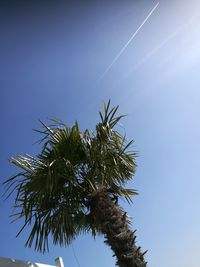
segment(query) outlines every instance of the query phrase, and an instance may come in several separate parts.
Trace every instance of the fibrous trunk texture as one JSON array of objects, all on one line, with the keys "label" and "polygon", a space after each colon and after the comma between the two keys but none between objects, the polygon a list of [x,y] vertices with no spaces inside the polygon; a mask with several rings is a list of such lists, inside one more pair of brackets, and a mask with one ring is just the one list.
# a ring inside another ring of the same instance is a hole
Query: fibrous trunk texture
[{"label": "fibrous trunk texture", "polygon": [[91,197],[90,202],[90,217],[97,230],[102,233],[105,237],[105,242],[110,246],[114,253],[117,259],[117,265],[121,267],[145,267],[147,264],[144,259],[144,253],[141,252],[140,247],[136,246],[135,240],[136,238],[135,233],[130,228],[130,223],[127,218],[126,214],[118,204],[113,201],[110,195],[106,192],[98,192]]}]

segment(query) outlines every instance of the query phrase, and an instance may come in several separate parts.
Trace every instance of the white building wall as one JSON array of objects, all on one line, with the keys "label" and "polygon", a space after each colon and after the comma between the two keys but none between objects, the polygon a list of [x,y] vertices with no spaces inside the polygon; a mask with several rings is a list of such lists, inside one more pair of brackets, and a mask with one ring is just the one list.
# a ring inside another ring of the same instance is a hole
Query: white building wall
[{"label": "white building wall", "polygon": [[64,265],[63,261],[61,257],[59,257],[55,259],[55,264],[57,265],[50,265],[38,263],[35,263],[27,261],[18,260],[10,258],[1,258],[0,256],[0,267],[64,267]]}]

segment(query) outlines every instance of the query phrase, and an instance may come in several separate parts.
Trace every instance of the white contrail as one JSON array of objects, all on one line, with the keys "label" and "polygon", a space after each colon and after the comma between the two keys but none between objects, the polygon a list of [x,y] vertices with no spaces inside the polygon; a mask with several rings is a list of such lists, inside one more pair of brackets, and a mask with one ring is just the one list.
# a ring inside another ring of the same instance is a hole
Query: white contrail
[{"label": "white contrail", "polygon": [[195,20],[195,19],[199,18],[196,16],[192,16],[183,26],[182,23],[180,27],[179,27],[174,31],[165,39],[160,43],[159,43],[144,56],[140,61],[127,72],[117,81],[111,89],[115,89],[118,85],[119,84],[127,78],[128,76],[139,68],[154,55],[161,49],[169,42],[173,40],[175,38],[182,32],[188,28],[193,24],[196,23]]},{"label": "white contrail", "polygon": [[102,79],[108,72],[111,68],[121,55],[127,47],[137,34],[140,30],[150,17],[156,9],[158,7],[159,3],[159,1],[150,12],[141,24],[134,33],[128,41],[122,48],[116,56],[111,63],[104,72],[99,79],[99,81],[102,80]]}]

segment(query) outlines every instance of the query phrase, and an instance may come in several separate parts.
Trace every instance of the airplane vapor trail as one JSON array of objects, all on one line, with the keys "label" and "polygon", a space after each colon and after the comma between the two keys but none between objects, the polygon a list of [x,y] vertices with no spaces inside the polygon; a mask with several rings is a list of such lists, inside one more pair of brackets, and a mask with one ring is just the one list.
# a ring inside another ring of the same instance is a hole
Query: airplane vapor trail
[{"label": "airplane vapor trail", "polygon": [[134,38],[141,29],[143,26],[147,21],[156,9],[158,7],[159,3],[160,2],[158,2],[149,13],[142,23],[141,24],[133,34],[129,40],[127,42],[122,48],[119,52],[115,57],[111,63],[106,69],[99,79],[100,82],[103,78],[109,71],[121,55],[124,51]]}]

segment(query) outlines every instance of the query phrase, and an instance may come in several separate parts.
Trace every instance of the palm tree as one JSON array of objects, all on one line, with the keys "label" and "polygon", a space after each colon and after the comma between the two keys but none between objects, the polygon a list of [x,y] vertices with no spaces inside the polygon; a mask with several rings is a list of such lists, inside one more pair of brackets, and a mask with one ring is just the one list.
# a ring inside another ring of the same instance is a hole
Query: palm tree
[{"label": "palm tree", "polygon": [[19,211],[15,214],[15,219],[23,219],[24,223],[18,235],[27,225],[31,226],[30,234],[27,240],[26,245],[30,247],[34,244],[34,249],[44,252],[48,250],[48,240],[51,235],[55,244],[64,245],[70,244],[80,233],[87,232],[91,232],[94,236],[98,233],[103,234],[105,238],[104,242],[110,246],[114,253],[117,259],[117,264],[121,267],[143,267],[147,264],[144,259],[144,255],[135,242],[136,237],[135,232],[130,229],[130,222],[126,214],[118,203],[118,197],[123,197],[131,204],[131,196],[137,194],[135,190],[128,189],[124,188],[125,183],[130,180],[135,173],[136,164],[135,159],[137,153],[129,150],[133,141],[127,142],[126,137],[114,129],[116,125],[124,116],[116,116],[118,106],[110,109],[110,100],[106,105],[104,102],[104,113],[99,112],[100,116],[100,121],[96,126],[96,130],[93,132],[87,130],[80,132],[77,121],[72,127],[68,127],[58,120],[52,120],[53,124],[48,126],[42,122],[42,130],[38,131],[43,137],[41,141],[43,145],[40,154],[35,157],[26,154],[17,156],[10,159],[10,162],[20,168],[21,172],[4,182],[7,186],[7,196],[17,191],[14,207]]}]

